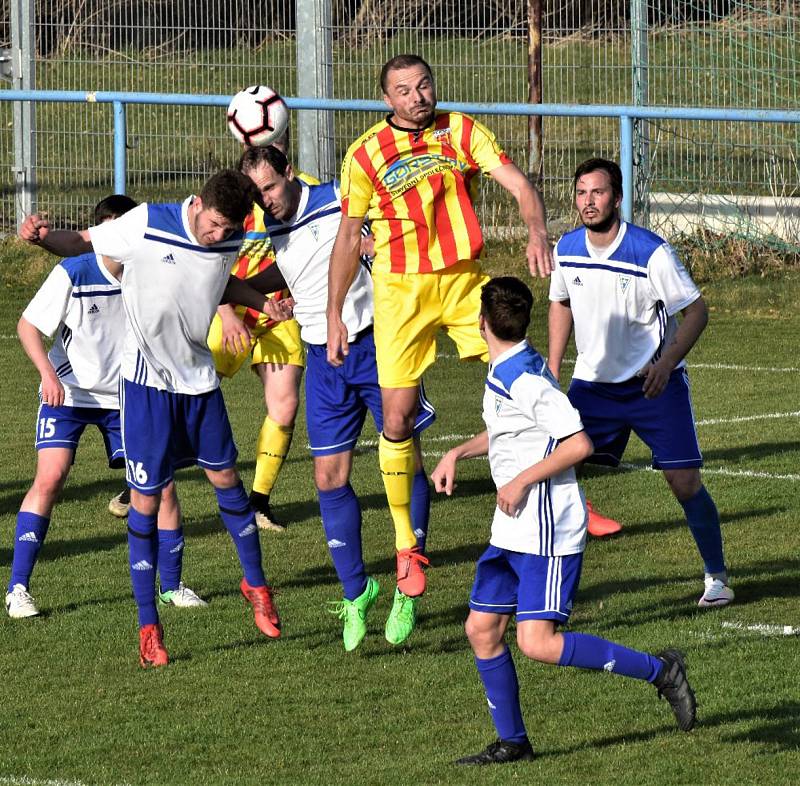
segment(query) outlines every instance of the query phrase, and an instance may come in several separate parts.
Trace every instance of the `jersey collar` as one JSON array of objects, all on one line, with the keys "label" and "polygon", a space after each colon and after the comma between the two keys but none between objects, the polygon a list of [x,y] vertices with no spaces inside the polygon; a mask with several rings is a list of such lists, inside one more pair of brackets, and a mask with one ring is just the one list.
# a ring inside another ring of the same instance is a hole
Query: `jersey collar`
[{"label": "jersey collar", "polygon": [[596,260],[607,260],[614,254],[621,244],[626,233],[627,225],[626,221],[620,221],[620,226],[617,235],[610,245],[601,251],[597,251],[591,244],[588,237],[588,231],[586,231],[585,238],[585,242],[588,254],[592,258]]},{"label": "jersey collar", "polygon": [[527,349],[529,345],[528,339],[526,338],[510,347],[495,358],[489,365],[490,372],[499,365],[514,356]]}]

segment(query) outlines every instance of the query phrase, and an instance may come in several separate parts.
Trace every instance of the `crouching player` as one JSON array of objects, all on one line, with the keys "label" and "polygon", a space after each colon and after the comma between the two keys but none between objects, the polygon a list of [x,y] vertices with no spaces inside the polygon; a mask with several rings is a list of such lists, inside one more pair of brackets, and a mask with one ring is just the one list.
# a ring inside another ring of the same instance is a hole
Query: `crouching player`
[{"label": "crouching player", "polygon": [[81,232],[51,230],[45,218],[30,216],[20,230],[21,237],[57,253],[85,253],[93,250],[101,255],[112,275],[125,271],[121,283],[127,326],[122,357],[120,409],[128,482],[132,492],[128,531],[130,574],[139,617],[140,665],[161,666],[169,663],[157,610],[154,571],[158,556],[155,532],[161,489],[171,483],[175,469],[196,463],[203,468],[215,491],[220,514],[236,548],[244,575],[239,588],[252,607],[257,627],[268,637],[280,637],[280,623],[264,573],[255,516],[236,468],[237,451],[206,338],[217,305],[226,298],[271,311],[264,298],[230,273],[242,238],[242,222],[259,194],[247,176],[225,169],[209,179],[198,196],[190,196],[181,204],[143,204],[117,219]]},{"label": "crouching player", "polygon": [[[40,612],[30,591],[30,579],[49,528],[52,511],[69,474],[82,435],[87,426],[97,426],[103,437],[110,468],[124,467],[119,411],[118,382],[125,329],[125,319],[119,282],[106,269],[102,260],[93,253],[65,259],[54,268],[25,310],[16,328],[23,348],[40,374],[40,404],[36,426],[37,467],[34,481],[23,500],[17,518],[11,575],[5,600],[8,615],[13,618],[36,617]],[[173,483],[161,490],[162,501],[158,519],[159,568],[162,602],[182,606],[207,605],[181,581],[183,549],[179,507]],[[115,218],[136,207],[136,202],[124,195],[110,195],[97,204],[94,213],[96,225]],[[43,334],[55,338],[49,353],[44,349]]]},{"label": "crouching player", "polygon": [[[437,491],[452,494],[458,459],[488,454],[491,472],[498,491],[489,547],[478,561],[466,629],[499,739],[477,754],[458,759],[459,764],[487,764],[533,759],[533,751],[522,716],[515,667],[504,638],[511,615],[516,614],[518,646],[527,657],[544,663],[612,672],[652,683],[670,703],[680,729],[688,732],[695,723],[696,706],[694,694],[687,680],[682,652],[669,648],[655,657],[591,635],[556,630],[569,618],[578,585],[586,536],[587,517],[584,499],[575,479],[574,467],[594,450],[576,411],[558,387],[543,358],[525,339],[534,298],[527,286],[514,277],[492,279],[481,291],[480,329],[488,344],[490,362],[483,400],[483,416],[488,429],[445,454],[432,476]],[[531,465],[531,457],[542,457]]]}]

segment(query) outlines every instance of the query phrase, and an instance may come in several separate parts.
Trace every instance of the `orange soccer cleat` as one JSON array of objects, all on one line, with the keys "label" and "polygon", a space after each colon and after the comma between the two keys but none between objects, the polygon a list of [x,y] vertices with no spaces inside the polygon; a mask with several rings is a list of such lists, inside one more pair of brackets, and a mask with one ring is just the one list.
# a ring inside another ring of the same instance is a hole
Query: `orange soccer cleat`
[{"label": "orange soccer cleat", "polygon": [[587,500],[586,505],[588,513],[588,530],[589,534],[595,537],[606,537],[617,533],[622,530],[622,525],[618,522],[612,519],[602,516],[595,512],[591,502]]},{"label": "orange soccer cleat", "polygon": [[397,588],[405,595],[409,597],[418,597],[424,593],[426,586],[426,579],[423,567],[429,565],[429,560],[422,553],[418,547],[414,547],[397,551]]},{"label": "orange soccer cleat", "polygon": [[139,631],[140,641],[140,664],[143,668],[167,666],[169,662],[169,657],[163,643],[163,629],[161,624],[149,624],[141,627]]},{"label": "orange soccer cleat", "polygon": [[253,587],[243,578],[240,584],[240,589],[243,596],[252,606],[256,625],[263,634],[271,638],[279,638],[281,634],[279,616],[273,604],[272,591],[269,586]]}]

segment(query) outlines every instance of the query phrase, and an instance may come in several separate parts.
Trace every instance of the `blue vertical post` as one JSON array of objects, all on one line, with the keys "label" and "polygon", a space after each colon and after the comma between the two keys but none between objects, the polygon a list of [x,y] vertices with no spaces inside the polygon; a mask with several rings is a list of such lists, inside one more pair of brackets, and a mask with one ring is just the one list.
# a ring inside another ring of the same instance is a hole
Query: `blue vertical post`
[{"label": "blue vertical post", "polygon": [[633,221],[634,188],[633,145],[633,118],[629,115],[621,115],[620,120],[620,167],[622,172],[623,184],[622,217],[627,222]]},{"label": "blue vertical post", "polygon": [[120,101],[113,101],[114,127],[114,192],[118,194],[126,194],[126,189],[127,150],[126,143],[126,119],[125,104]]}]

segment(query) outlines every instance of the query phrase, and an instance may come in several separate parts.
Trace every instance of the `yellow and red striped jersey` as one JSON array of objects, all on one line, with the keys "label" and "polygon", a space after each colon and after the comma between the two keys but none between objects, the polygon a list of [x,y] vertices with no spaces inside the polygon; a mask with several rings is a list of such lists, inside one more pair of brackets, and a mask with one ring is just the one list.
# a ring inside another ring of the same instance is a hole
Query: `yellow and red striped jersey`
[{"label": "yellow and red striped jersey", "polygon": [[360,218],[368,214],[375,239],[375,270],[402,273],[426,273],[449,267],[460,260],[477,259],[483,248],[483,237],[473,204],[476,188],[476,176],[512,162],[486,127],[467,115],[454,112],[436,112],[432,124],[423,130],[411,131],[394,126],[387,118],[372,127],[350,146],[343,163],[341,182],[343,211],[346,216]]},{"label": "yellow and red striped jersey", "polygon": [[[275,262],[275,255],[271,240],[265,226],[264,210],[254,203],[252,212],[244,219],[244,237],[237,260],[232,269],[232,274],[241,279],[247,279],[261,272]],[[249,328],[255,327],[266,328],[276,323],[261,312],[242,306],[236,306],[235,311]],[[319,180],[303,172],[296,172],[296,177],[311,185],[319,184]],[[279,299],[287,295],[289,291],[275,293],[274,297]]]}]

